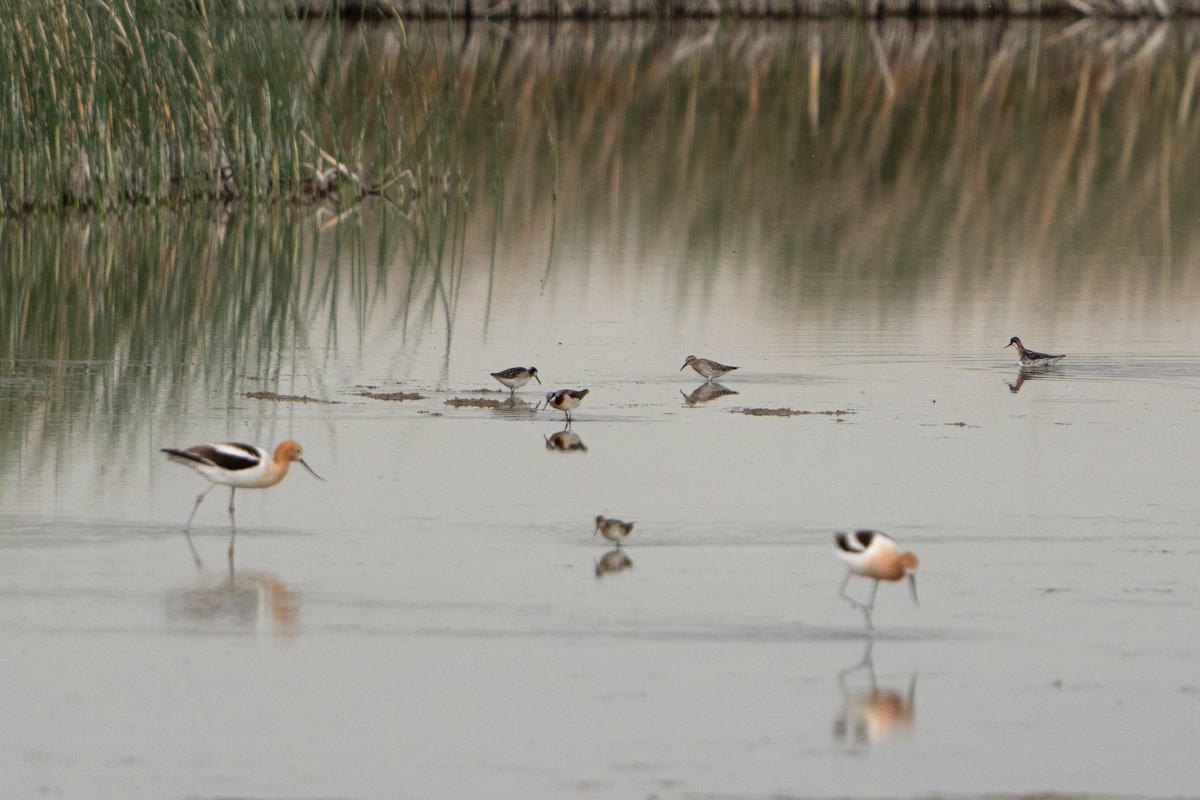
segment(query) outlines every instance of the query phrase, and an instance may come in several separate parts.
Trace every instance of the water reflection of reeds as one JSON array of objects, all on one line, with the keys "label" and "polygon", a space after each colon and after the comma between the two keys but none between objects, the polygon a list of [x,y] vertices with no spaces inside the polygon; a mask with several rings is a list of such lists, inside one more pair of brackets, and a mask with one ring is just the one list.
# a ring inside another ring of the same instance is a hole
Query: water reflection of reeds
[{"label": "water reflection of reeds", "polygon": [[[104,419],[103,435],[114,453],[131,452],[142,445],[126,427],[165,403],[177,418],[186,420],[196,399],[224,398],[232,409],[246,390],[279,390],[324,398],[337,391],[323,383],[340,328],[362,332],[387,283],[407,280],[409,290],[400,302],[391,296],[386,314],[419,314],[453,298],[443,274],[456,274],[450,257],[430,256],[448,245],[428,240],[422,227],[393,219],[390,210],[363,220],[357,212],[332,224],[305,212],[195,215],[142,211],[108,219],[73,216],[61,219],[0,220],[0,360],[5,376],[0,388],[0,449],[32,469],[68,460],[71,435]],[[426,212],[438,237],[462,223],[440,221],[442,216],[462,216],[460,205]],[[341,326],[338,313],[353,312],[355,319]]]},{"label": "water reflection of reeds", "polygon": [[[1063,283],[1083,292],[1104,281],[1194,291],[1200,234],[1192,223],[1200,206],[1197,96],[1200,26],[1176,24],[1109,25],[1095,22],[978,21],[869,23],[571,25],[476,28],[459,55],[465,85],[494,87],[499,103],[483,92],[464,91],[459,99],[469,135],[470,175],[493,169],[489,123],[498,112],[504,132],[504,245],[514,260],[537,263],[544,257],[550,220],[559,220],[558,235],[579,246],[597,242],[635,261],[649,252],[673,254],[681,301],[702,297],[716,270],[737,270],[768,294],[811,300],[856,285],[894,301],[935,280],[959,293],[1032,279]],[[1129,252],[1131,264],[1081,269],[1075,256],[1084,249]],[[751,266],[749,253],[774,261]]]}]

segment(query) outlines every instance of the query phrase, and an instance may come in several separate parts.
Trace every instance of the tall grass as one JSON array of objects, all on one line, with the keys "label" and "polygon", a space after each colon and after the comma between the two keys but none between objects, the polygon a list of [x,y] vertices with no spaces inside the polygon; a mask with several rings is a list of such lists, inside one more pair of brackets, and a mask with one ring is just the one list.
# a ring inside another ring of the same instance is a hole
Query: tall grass
[{"label": "tall grass", "polygon": [[328,118],[328,99],[312,78],[303,28],[276,16],[250,10],[261,6],[236,2],[159,2],[155,0],[97,0],[87,3],[10,0],[0,22],[0,210],[7,214],[68,207],[112,208],[129,204],[176,206],[200,199],[296,200],[358,179],[346,165],[377,161],[347,129],[362,122],[362,113]]}]

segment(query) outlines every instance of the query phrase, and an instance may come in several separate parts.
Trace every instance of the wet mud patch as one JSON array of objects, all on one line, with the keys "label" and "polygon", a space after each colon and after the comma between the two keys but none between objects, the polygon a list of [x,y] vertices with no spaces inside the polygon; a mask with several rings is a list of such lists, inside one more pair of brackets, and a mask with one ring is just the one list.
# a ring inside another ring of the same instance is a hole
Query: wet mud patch
[{"label": "wet mud patch", "polygon": [[354,393],[358,396],[385,401],[406,401],[427,399],[419,393],[398,391],[394,392],[383,392],[365,390]]},{"label": "wet mud patch", "polygon": [[307,403],[330,404],[340,404],[341,401],[319,399],[303,395],[289,395],[266,391],[256,391],[254,392],[244,392],[243,396],[250,399],[265,400],[279,402],[292,402]]},{"label": "wet mud patch", "polygon": [[807,410],[795,410],[788,408],[778,408],[774,409],[762,408],[740,408],[738,409],[731,409],[731,413],[738,413],[751,416],[768,416],[785,417],[811,415],[825,416],[839,418],[856,412],[840,409],[834,410],[815,411]]},{"label": "wet mud patch", "polygon": [[468,407],[497,409],[503,406],[501,401],[489,398],[464,398],[456,397],[445,401],[445,404],[456,408],[463,407]]}]

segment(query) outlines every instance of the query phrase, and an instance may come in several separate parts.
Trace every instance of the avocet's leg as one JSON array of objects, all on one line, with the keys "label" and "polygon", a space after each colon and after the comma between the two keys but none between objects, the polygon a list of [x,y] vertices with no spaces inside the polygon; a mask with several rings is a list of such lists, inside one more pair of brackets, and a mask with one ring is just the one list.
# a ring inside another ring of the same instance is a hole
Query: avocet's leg
[{"label": "avocet's leg", "polygon": [[202,561],[191,539],[189,531],[185,530],[185,537],[197,568],[202,568]]},{"label": "avocet's leg", "polygon": [[234,501],[234,496],[236,491],[236,487],[231,487],[231,492],[229,509],[231,520],[231,536],[228,554],[231,571],[233,566],[235,538],[236,538],[236,527]]},{"label": "avocet's leg", "polygon": [[873,606],[875,590],[878,585],[878,581],[874,581],[874,585],[868,604],[864,604],[846,594],[845,589],[852,575],[848,570],[846,577],[843,581],[839,590],[839,594],[853,606],[859,609],[863,612],[867,628],[873,629],[871,617],[871,613]]},{"label": "avocet's leg", "polygon": [[872,612],[877,591],[879,584],[879,579],[874,580],[869,599],[867,605],[867,609]]},{"label": "avocet's leg", "polygon": [[202,501],[209,492],[214,488],[216,484],[210,484],[210,486],[206,489],[197,497],[191,513],[185,526],[185,533],[189,531],[196,512]]}]

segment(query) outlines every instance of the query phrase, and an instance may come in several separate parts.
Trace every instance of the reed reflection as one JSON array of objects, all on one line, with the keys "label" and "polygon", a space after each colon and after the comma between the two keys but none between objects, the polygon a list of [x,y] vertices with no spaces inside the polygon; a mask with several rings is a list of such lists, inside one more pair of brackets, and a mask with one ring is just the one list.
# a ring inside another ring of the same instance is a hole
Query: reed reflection
[{"label": "reed reflection", "polygon": [[715,382],[705,382],[700,385],[689,394],[685,394],[680,390],[685,402],[689,406],[710,402],[725,396],[739,393]]},{"label": "reed reflection", "polygon": [[564,452],[587,452],[587,448],[579,435],[569,427],[544,437],[546,450]]},{"label": "reed reflection", "polygon": [[[869,639],[862,660],[838,673],[838,682],[844,705],[833,722],[833,740],[857,747],[873,745],[895,736],[909,734],[915,722],[915,688],[918,675],[914,672],[905,691],[878,687],[872,655],[874,642]],[[861,671],[866,673],[866,686],[850,686],[849,676]]]},{"label": "reed reflection", "polygon": [[595,577],[597,581],[605,575],[614,574],[633,567],[633,563],[624,550],[618,547],[607,552],[594,562]]}]

